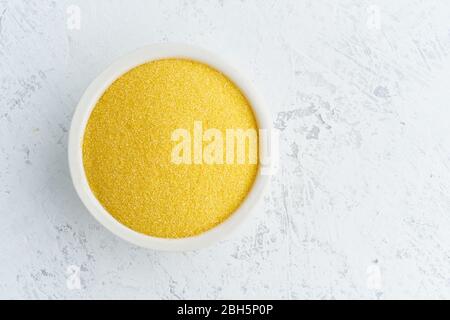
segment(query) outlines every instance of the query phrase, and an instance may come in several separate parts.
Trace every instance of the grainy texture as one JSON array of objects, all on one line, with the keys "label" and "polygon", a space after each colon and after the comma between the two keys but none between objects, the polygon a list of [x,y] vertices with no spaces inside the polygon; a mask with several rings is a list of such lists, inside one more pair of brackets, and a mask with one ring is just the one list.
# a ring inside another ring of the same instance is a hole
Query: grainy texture
[{"label": "grainy texture", "polygon": [[[241,204],[252,186],[256,176],[258,165],[249,163],[249,143],[247,143],[247,161],[243,164],[237,163],[237,153],[232,163],[226,163],[226,130],[232,129],[251,130],[255,133],[255,146],[257,128],[256,121],[250,105],[239,89],[223,74],[201,63],[178,59],[165,59],[144,64],[133,69],[115,81],[101,97],[91,114],[85,132],[83,148],[83,162],[89,184],[96,197],[109,213],[120,222],[136,231],[156,237],[176,238],[193,236],[209,230],[227,219]],[[221,135],[203,143],[203,134],[207,135],[210,129],[216,130]],[[221,160],[213,157],[216,153],[222,155]],[[173,135],[181,130],[185,134],[181,136]]]},{"label": "grainy texture", "polygon": [[[450,298],[450,138],[449,131],[450,69],[450,2],[446,0],[361,1],[357,0],[271,1],[125,1],[4,1],[0,1],[0,276],[0,297],[27,298],[320,298]],[[280,131],[280,170],[272,178],[270,190],[253,217],[231,238],[207,249],[185,253],[161,253],[138,248],[121,241],[102,228],[86,211],[72,188],[67,166],[67,132],[75,105],[92,79],[116,58],[146,44],[165,41],[194,43],[219,53],[246,74],[262,92],[273,115],[273,123]],[[67,18],[79,7],[81,15],[80,29],[67,29]],[[82,280],[77,290],[76,275]]]}]

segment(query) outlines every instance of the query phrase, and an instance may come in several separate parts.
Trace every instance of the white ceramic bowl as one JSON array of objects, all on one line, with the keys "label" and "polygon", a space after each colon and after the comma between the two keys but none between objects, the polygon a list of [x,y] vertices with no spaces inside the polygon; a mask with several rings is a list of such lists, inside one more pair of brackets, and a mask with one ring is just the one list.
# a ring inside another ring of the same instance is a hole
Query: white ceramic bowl
[{"label": "white ceramic bowl", "polygon": [[[271,122],[261,99],[251,84],[246,80],[235,70],[215,55],[202,49],[190,46],[177,44],[160,44],[144,47],[121,58],[110,66],[93,81],[83,95],[74,113],[70,130],[68,150],[70,172],[76,191],[89,212],[104,226],[116,235],[136,245],[159,250],[176,251],[191,250],[203,247],[224,238],[248,217],[251,211],[262,196],[264,189],[268,182],[268,176],[261,174],[261,166],[251,191],[238,209],[225,221],[212,229],[199,235],[191,237],[172,239],[152,237],[135,231],[122,224],[110,215],[95,197],[88,184],[84,169],[82,157],[82,145],[85,128],[91,113],[97,102],[108,87],[118,78],[133,68],[147,62],[164,58],[185,58],[205,63],[220,71],[228,77],[238,86],[249,101],[252,107],[260,129],[271,130]],[[260,158],[265,155],[264,144],[260,143]]]}]

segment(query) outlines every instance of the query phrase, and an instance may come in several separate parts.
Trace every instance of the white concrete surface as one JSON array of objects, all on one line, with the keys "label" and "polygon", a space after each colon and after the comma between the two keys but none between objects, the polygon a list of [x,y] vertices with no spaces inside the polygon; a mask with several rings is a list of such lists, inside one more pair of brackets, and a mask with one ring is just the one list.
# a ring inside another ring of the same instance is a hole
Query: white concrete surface
[{"label": "white concrete surface", "polygon": [[[402,298],[450,298],[450,2],[445,0],[359,1],[342,0],[250,1],[76,1],[0,0],[0,298],[157,298],[168,299],[191,298],[358,298],[379,299]],[[138,248],[123,242],[102,228],[86,211],[72,187],[67,164],[67,131],[75,105],[90,81],[117,57],[144,45],[158,42],[181,42],[199,45],[220,54],[242,70],[264,94],[273,115],[273,123],[281,132],[281,167],[256,215],[230,239],[205,250],[187,253],[161,253]]]}]

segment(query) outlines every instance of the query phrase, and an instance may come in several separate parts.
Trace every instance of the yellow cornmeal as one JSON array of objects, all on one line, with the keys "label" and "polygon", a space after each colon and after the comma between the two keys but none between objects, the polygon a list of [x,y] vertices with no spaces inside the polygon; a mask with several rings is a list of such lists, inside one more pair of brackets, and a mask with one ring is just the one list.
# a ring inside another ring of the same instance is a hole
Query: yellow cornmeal
[{"label": "yellow cornmeal", "polygon": [[257,125],[250,105],[238,88],[221,73],[201,63],[182,59],[165,59],[144,64],[133,69],[118,79],[108,88],[95,107],[88,121],[83,142],[83,162],[89,185],[102,206],[117,220],[135,231],[156,237],[177,238],[197,235],[210,229],[224,221],[239,207],[251,188],[257,173],[258,165],[254,164],[175,164],[171,162],[171,152],[176,143],[170,140],[172,132],[179,128],[189,129],[192,135],[193,121],[202,121],[203,129],[218,128],[225,134],[227,128],[257,129]]}]

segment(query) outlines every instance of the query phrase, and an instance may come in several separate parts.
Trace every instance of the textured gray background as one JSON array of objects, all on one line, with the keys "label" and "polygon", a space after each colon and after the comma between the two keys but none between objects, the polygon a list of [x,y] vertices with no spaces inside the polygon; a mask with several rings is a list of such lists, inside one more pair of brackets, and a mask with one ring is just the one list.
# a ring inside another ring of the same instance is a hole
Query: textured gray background
[{"label": "textured gray background", "polygon": [[[405,1],[226,1],[0,1],[0,298],[382,298],[450,298],[450,1],[411,0]],[[251,79],[263,94],[272,113],[274,125],[281,131],[281,166],[256,214],[231,238],[207,249],[188,253],[161,253],[138,248],[123,242],[102,228],[86,211],[72,187],[67,164],[67,133],[74,107],[91,80],[117,57],[147,44],[170,41],[195,44],[221,54]],[[81,29],[72,31],[67,25],[67,7],[77,5],[81,13]],[[80,289],[73,281],[78,274],[81,281]]]}]

